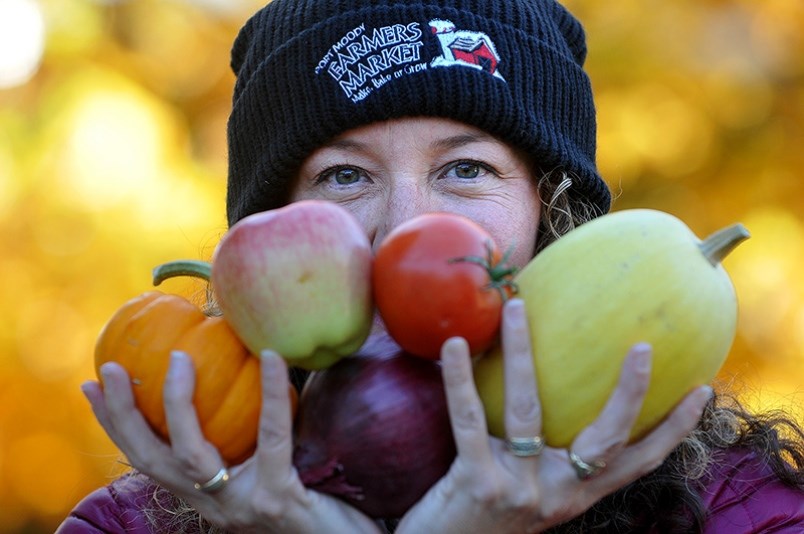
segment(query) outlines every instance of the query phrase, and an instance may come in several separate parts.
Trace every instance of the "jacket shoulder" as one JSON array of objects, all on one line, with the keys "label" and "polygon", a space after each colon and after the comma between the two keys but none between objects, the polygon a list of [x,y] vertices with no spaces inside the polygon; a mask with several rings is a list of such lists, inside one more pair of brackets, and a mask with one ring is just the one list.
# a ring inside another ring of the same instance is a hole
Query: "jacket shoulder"
[{"label": "jacket shoulder", "polygon": [[144,510],[153,507],[153,496],[157,486],[144,475],[136,474],[128,474],[117,479],[107,486],[100,488],[89,494],[80,501],[57,529],[56,534],[88,534],[93,533],[116,534],[151,534],[152,530]]},{"label": "jacket shoulder", "polygon": [[724,533],[743,534],[763,532],[788,533],[804,533],[804,491],[786,485],[775,475],[765,459],[754,451],[734,450],[722,452],[701,495],[708,513],[704,534]]}]

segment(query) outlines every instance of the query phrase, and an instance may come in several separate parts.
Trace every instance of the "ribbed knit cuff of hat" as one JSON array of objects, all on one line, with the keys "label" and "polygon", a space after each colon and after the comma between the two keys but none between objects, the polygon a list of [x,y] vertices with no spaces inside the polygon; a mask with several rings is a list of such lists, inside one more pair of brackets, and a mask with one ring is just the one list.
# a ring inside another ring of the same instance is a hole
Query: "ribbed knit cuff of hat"
[{"label": "ribbed knit cuff of hat", "polygon": [[595,168],[595,112],[589,79],[582,68],[586,53],[583,27],[561,6],[551,0],[480,0],[413,2],[366,0],[323,1],[305,0],[274,0],[249,20],[240,33],[232,50],[232,67],[237,76],[228,131],[229,152],[228,217],[230,225],[249,214],[285,205],[300,164],[319,146],[351,128],[393,118],[417,116],[444,117],[473,125],[528,153],[542,170],[564,169],[575,177],[571,193],[586,198],[604,212],[610,208],[610,192]]}]

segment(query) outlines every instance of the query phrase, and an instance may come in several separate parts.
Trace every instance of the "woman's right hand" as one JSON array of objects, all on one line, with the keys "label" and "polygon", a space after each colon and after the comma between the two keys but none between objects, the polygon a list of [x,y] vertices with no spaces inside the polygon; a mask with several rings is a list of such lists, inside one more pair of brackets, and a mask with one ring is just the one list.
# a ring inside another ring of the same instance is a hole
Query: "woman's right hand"
[{"label": "woman's right hand", "polygon": [[230,479],[217,492],[209,493],[196,489],[195,485],[212,479],[224,465],[217,449],[203,438],[193,405],[194,373],[192,362],[186,354],[174,352],[164,389],[165,410],[171,439],[169,445],[154,434],[135,404],[128,375],[120,364],[108,363],[102,366],[103,386],[92,380],[81,386],[98,420],[110,437],[125,455],[132,466],[189,503],[209,522],[235,532],[307,533],[312,532],[382,532],[377,523],[343,501],[304,488],[292,463],[292,421],[285,362],[275,353],[268,352],[262,355],[261,366],[263,400],[257,449],[251,459],[229,470]]}]

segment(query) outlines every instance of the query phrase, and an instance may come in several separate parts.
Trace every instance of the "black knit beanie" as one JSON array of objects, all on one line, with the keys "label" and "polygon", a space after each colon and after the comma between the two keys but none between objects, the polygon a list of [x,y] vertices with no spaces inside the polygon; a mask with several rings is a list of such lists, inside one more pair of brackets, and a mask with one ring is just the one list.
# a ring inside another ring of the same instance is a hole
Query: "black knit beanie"
[{"label": "black knit beanie", "polygon": [[275,0],[256,13],[241,30],[233,46],[231,65],[237,77],[228,129],[229,165],[227,212],[230,226],[249,214],[286,205],[295,174],[310,152],[346,130],[386,119],[416,116],[445,117],[472,125],[530,154],[541,170],[564,169],[573,175],[572,195],[585,198],[605,213],[610,207],[610,191],[595,169],[595,112],[590,82],[582,67],[586,54],[585,36],[581,25],[565,8],[551,0]]}]

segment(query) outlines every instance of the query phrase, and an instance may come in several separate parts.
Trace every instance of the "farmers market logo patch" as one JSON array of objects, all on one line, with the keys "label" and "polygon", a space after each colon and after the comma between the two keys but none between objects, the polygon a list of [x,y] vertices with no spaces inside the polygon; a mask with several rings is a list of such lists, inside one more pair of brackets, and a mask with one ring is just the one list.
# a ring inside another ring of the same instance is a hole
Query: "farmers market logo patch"
[{"label": "farmers market logo patch", "polygon": [[[501,80],[505,81],[497,69],[500,59],[492,40],[483,32],[459,29],[449,20],[431,19],[425,29],[419,21],[367,29],[365,23],[353,28],[332,45],[315,67],[316,75],[326,73],[334,79],[347,97],[355,103],[364,99],[374,90],[396,79],[432,68],[457,66],[482,70]],[[425,32],[437,39],[441,53],[424,60]]]}]

